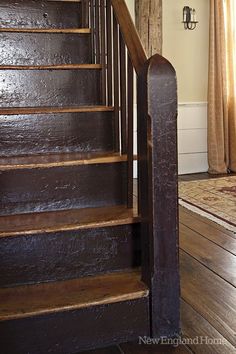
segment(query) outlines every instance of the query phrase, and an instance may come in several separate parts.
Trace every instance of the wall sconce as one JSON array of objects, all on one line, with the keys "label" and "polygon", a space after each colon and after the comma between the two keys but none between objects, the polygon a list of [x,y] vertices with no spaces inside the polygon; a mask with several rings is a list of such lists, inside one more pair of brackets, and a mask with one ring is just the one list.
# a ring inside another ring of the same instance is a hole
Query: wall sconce
[{"label": "wall sconce", "polygon": [[186,29],[193,30],[195,29],[198,22],[197,20],[196,22],[196,10],[191,8],[187,6],[186,5],[183,9],[183,18],[184,28]]}]

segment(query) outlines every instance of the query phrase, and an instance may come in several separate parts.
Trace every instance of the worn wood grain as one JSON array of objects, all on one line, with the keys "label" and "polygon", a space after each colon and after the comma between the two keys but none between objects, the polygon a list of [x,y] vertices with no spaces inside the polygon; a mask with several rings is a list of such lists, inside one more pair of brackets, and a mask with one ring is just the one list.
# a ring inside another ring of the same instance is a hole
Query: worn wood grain
[{"label": "worn wood grain", "polygon": [[180,326],[179,299],[180,294],[178,256],[178,215],[177,192],[177,94],[175,71],[169,62],[157,54],[146,63],[138,80],[138,141],[139,201],[140,215],[142,219],[141,229],[143,257],[142,269],[143,279],[151,289],[151,317],[152,337],[174,337],[180,333]]},{"label": "worn wood grain", "polygon": [[51,154],[29,155],[21,156],[0,157],[0,171],[20,170],[25,169],[51,168],[56,167],[75,166],[101,164],[106,164],[123,162],[127,161],[127,155],[120,155],[117,153],[91,152],[81,152],[77,153],[67,153],[63,154],[59,153]]},{"label": "worn wood grain", "polygon": [[214,237],[214,233],[216,233],[217,240],[218,239],[223,235],[225,234],[231,237],[236,238],[236,234],[220,225],[204,217],[199,214],[193,212],[181,206],[179,206],[180,213],[181,217],[183,214],[183,223],[184,223],[188,226],[186,223],[190,223],[192,225],[191,229],[196,229],[199,223],[199,229],[200,233],[205,232],[205,235],[210,238]]},{"label": "worn wood grain", "polygon": [[87,208],[66,210],[51,212],[4,216],[0,217],[0,237],[7,237],[25,235],[30,235],[63,231],[81,230],[83,229],[130,224],[136,223],[140,221],[136,208],[132,209],[128,209],[123,205],[116,206],[113,206],[97,208]]},{"label": "worn wood grain", "polygon": [[81,11],[79,3],[70,3],[41,1],[25,0],[13,1],[15,0],[1,0],[0,7],[0,28],[20,28],[24,29],[29,28],[45,28],[49,29],[60,28],[77,28],[81,26]]},{"label": "worn wood grain", "polygon": [[126,204],[127,200],[126,190],[127,176],[127,166],[126,162],[115,162],[117,163],[86,164],[74,166],[64,166],[49,168],[31,168],[17,169],[17,172],[13,169],[2,171],[0,175],[0,184],[2,187],[0,191],[0,215],[20,214],[24,213],[48,211],[53,210],[74,209],[78,208],[95,207]]},{"label": "worn wood grain", "polygon": [[91,39],[90,34],[48,33],[19,33],[15,32],[5,33],[0,33],[0,65],[32,65],[30,66],[39,65],[55,65],[85,63],[90,64],[92,59],[91,46]]},{"label": "worn wood grain", "polygon": [[42,114],[63,113],[80,113],[101,112],[112,112],[114,111],[114,107],[110,106],[104,106],[100,105],[94,106],[90,105],[92,106],[77,106],[73,107],[73,106],[44,107],[43,106],[37,107],[18,107],[4,108],[0,108],[0,114],[3,115],[21,115]]},{"label": "worn wood grain", "polygon": [[[78,38],[77,45],[81,47],[80,38],[90,38],[91,29],[80,27],[86,25],[86,19],[81,19],[80,3],[74,1],[58,2],[4,0],[0,5],[0,36],[5,39],[5,59],[1,62],[0,97],[1,112],[5,117],[0,117],[6,125],[10,120],[15,121],[8,132],[2,130],[2,137],[9,135],[5,144],[14,144],[16,155],[23,143],[22,156],[3,157],[6,150],[3,145],[0,161],[0,183],[2,187],[0,193],[0,213],[6,214],[23,213],[1,218],[2,272],[0,296],[0,346],[4,354],[26,354],[59,353],[66,354],[137,339],[139,335],[149,335],[149,289],[140,279],[140,274],[128,273],[128,270],[140,265],[140,240],[136,214],[123,208],[127,203],[127,156],[106,152],[104,146],[94,154],[92,146],[86,137],[79,153],[72,154],[53,151],[45,147],[45,140],[53,139],[51,146],[58,148],[61,144],[67,147],[75,136],[74,147],[78,147],[82,140],[80,133],[86,136],[86,130],[98,137],[99,123],[91,118],[91,111],[98,112],[103,119],[99,130],[108,136],[113,151],[114,143],[113,121],[105,130],[105,119],[114,115],[112,107],[101,108],[93,107],[104,103],[105,91],[103,87],[103,102],[100,91],[101,65],[91,65],[91,57],[86,60],[87,51],[68,53],[70,46],[64,46],[62,38]],[[6,46],[10,51],[8,38],[13,38],[12,47],[16,46],[17,38],[24,37],[27,44],[20,54],[6,53]],[[104,16],[96,0],[96,31]],[[34,51],[40,46],[40,39],[45,41],[36,58],[26,49],[27,45]],[[97,63],[100,51],[105,54],[105,48],[99,48],[99,43],[104,44],[105,37],[97,40]],[[26,139],[19,139],[27,133],[33,147],[31,153],[40,155],[29,156],[30,148]],[[75,126],[75,120],[81,121],[77,113],[84,113],[84,126]],[[44,58],[44,50],[55,41],[50,55]],[[95,274],[115,272],[115,273],[95,277]],[[58,123],[61,118],[65,125],[60,128]],[[104,205],[104,210],[90,210]],[[43,119],[47,120],[48,126],[43,125]],[[62,281],[74,277],[84,278]],[[26,287],[21,283],[34,283]],[[70,128],[68,120],[69,116],[72,120]],[[11,141],[10,136],[19,137]],[[106,29],[103,22],[102,33]],[[74,208],[82,208],[81,213]],[[103,83],[105,69],[103,64]],[[53,38],[47,44],[47,38]],[[112,208],[117,204],[120,208]],[[42,281],[47,283],[35,284]],[[31,211],[36,215],[29,215]]]},{"label": "worn wood grain", "polygon": [[235,272],[236,266],[236,256],[228,252],[212,242],[187,227],[183,225],[180,225],[180,248],[218,275],[231,284],[236,287],[236,276]]},{"label": "worn wood grain", "polygon": [[[30,351],[31,354],[37,354],[48,353],[58,354],[58,350],[61,354],[75,353],[90,349],[116,344],[129,340],[136,340],[140,334],[143,336],[148,335],[148,297],[143,297],[135,300],[131,300],[79,309],[72,311],[67,311],[17,320],[0,322],[0,333],[1,331],[0,344],[4,354],[24,354]],[[27,338],[24,333],[28,333]]]},{"label": "worn wood grain", "polygon": [[102,68],[103,67],[99,64],[60,64],[62,65],[56,64],[51,65],[32,65],[34,66],[28,65],[2,65],[0,66],[0,70],[77,70],[75,69],[82,70],[86,69],[89,70],[97,70]]},{"label": "worn wood grain", "polygon": [[0,321],[30,317],[39,315],[72,310],[95,306],[104,304],[108,304],[147,297],[149,293],[148,289],[140,279],[140,272],[121,272],[121,273],[102,275],[103,276],[90,277],[72,280],[68,280],[64,282],[59,282],[25,286],[13,288],[0,289],[1,308],[0,309]]},{"label": "worn wood grain", "polygon": [[90,34],[91,32],[92,31],[88,28],[65,28],[67,29],[59,28],[49,28],[51,29],[45,28],[0,28],[0,32],[7,32],[12,33],[10,32],[25,33],[55,33],[74,34]]},{"label": "worn wood grain", "polygon": [[204,221],[194,217],[194,215],[190,214],[182,209],[180,209],[180,220],[181,224],[187,227],[193,231],[198,233],[207,239],[213,242],[217,245],[236,256],[236,239],[227,233],[224,232],[224,230],[220,230],[213,225],[208,223],[207,219]]},{"label": "worn wood grain", "polygon": [[[188,344],[192,351],[196,354],[230,354],[234,353],[235,349],[233,345],[229,342],[203,317],[197,312],[188,304],[184,300],[181,303],[181,315],[182,329],[184,338],[188,338],[193,341]],[[195,344],[193,340],[198,341],[198,344]]]},{"label": "worn wood grain", "polygon": [[[44,110],[49,113],[43,113],[8,115],[0,115],[0,123],[1,127],[0,134],[0,158],[4,156],[16,156],[33,154],[84,153],[84,158],[89,153],[112,153],[114,150],[114,116],[112,111],[97,111],[92,109],[83,112],[77,112],[71,108],[72,113],[61,113],[59,108],[57,113],[51,113],[50,109]],[[93,132],[96,125],[96,134]]]},{"label": "worn wood grain", "polygon": [[136,25],[139,34],[146,53],[148,58],[155,54],[162,54],[162,0],[135,0]]},{"label": "worn wood grain", "polygon": [[74,3],[72,2],[78,3],[82,1],[80,0],[47,0],[50,2],[71,2]]},{"label": "worn wood grain", "polygon": [[236,340],[235,336],[236,328],[236,289],[231,285],[222,279],[188,255],[184,252],[180,250],[181,287],[181,294],[184,301],[185,301],[196,311],[203,317],[225,338],[234,346],[236,346]]},{"label": "worn wood grain", "polygon": [[141,250],[140,243],[139,224],[129,224],[117,226],[102,225],[102,223],[96,227],[91,228],[67,231],[51,232],[47,234],[43,231],[37,234],[14,237],[1,238],[0,259],[1,274],[0,275],[0,287],[9,287],[42,282],[56,281],[83,277],[105,273],[133,269],[140,266]]},{"label": "worn wood grain", "polygon": [[[1,88],[0,91],[0,107],[3,108],[21,107],[54,106],[63,106],[94,105],[101,104],[101,99],[99,90],[100,84],[100,70],[92,70],[84,69],[82,70],[38,70],[34,71],[30,70],[6,70],[1,72],[0,81]],[[92,82],[94,85],[87,85],[88,82]]]}]

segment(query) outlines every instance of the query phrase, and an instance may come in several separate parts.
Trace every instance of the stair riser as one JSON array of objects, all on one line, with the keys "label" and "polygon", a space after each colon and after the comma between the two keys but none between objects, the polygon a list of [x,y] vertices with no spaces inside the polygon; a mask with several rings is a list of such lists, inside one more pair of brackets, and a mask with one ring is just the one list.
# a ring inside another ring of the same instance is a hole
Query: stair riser
[{"label": "stair riser", "polygon": [[94,112],[92,113],[75,113],[53,114],[18,115],[8,116],[0,116],[0,156],[8,156],[44,153],[73,152],[107,152],[114,151],[114,139],[113,135],[114,129],[114,117],[113,112]]},{"label": "stair riser", "polygon": [[81,69],[79,70],[2,70],[0,80],[0,107],[14,107],[63,106],[92,105],[101,104],[100,91],[100,70],[93,70]]},{"label": "stair riser", "polygon": [[139,299],[92,307],[68,312],[68,311],[54,314],[13,321],[0,322],[0,345],[3,354],[41,354],[46,353],[63,354],[74,353],[95,348],[118,344],[124,342],[137,340],[141,336],[149,336],[149,304],[148,297]]},{"label": "stair riser", "polygon": [[67,231],[48,234],[42,234],[26,236],[10,237],[0,239],[0,265],[1,269],[0,280],[0,287],[8,287],[18,285],[69,279],[134,268],[140,266],[140,247],[139,224],[133,224],[109,227],[104,227],[74,231]]},{"label": "stair riser", "polygon": [[47,168],[20,169],[16,170],[2,171],[0,175],[0,186],[1,184],[0,197],[1,204],[0,211],[0,215],[4,215],[21,213],[68,209],[77,208],[96,207],[108,205],[121,205],[126,203],[127,163],[98,164],[74,166],[70,166]]},{"label": "stair riser", "polygon": [[0,28],[64,28],[81,27],[81,3],[60,2],[60,1],[55,2],[23,0],[16,1],[14,0],[1,0],[0,7]]},{"label": "stair riser", "polygon": [[0,33],[0,65],[41,65],[66,64],[91,63],[91,52],[90,41],[91,37],[90,34],[58,34],[36,33]]}]

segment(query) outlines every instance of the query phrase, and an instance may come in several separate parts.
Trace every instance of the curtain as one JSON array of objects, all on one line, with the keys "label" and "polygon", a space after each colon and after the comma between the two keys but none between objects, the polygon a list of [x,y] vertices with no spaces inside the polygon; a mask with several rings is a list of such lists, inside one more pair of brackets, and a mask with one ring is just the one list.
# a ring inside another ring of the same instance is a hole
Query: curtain
[{"label": "curtain", "polygon": [[209,173],[216,174],[231,172],[236,172],[236,81],[236,36],[235,32],[236,22],[236,0],[210,0],[210,37],[209,60],[209,76],[208,99],[208,151]]}]

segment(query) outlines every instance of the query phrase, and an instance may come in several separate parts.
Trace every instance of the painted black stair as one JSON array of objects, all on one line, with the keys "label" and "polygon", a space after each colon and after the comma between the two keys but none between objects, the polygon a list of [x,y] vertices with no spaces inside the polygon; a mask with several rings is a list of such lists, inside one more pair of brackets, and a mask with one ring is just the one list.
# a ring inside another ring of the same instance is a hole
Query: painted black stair
[{"label": "painted black stair", "polygon": [[81,5],[80,1],[74,2],[53,1],[29,0],[1,0],[0,5],[0,28],[75,28],[81,27]]},{"label": "painted black stair", "polygon": [[[0,4],[0,269],[0,351],[6,354],[41,354],[45,353],[66,354],[133,339],[143,335],[149,335],[149,291],[141,280],[141,274],[137,270],[141,263],[140,219],[136,210],[127,208],[128,188],[128,168],[127,155],[117,152],[120,138],[118,110],[113,107],[113,99],[109,98],[109,106],[104,105],[104,73],[106,62],[102,60],[102,65],[94,63],[98,61],[99,44],[94,42],[94,31],[84,25],[82,18],[84,2],[73,0],[65,1],[3,0]],[[95,11],[99,14],[99,6],[94,2]]]},{"label": "painted black stair", "polygon": [[21,70],[0,68],[1,73],[0,82],[0,107],[18,107],[57,106],[63,106],[94,105],[101,104],[101,98],[100,87],[101,83],[100,76],[101,75],[99,67],[91,65],[89,68],[73,69],[64,67],[64,68],[57,70],[44,70],[46,69],[40,70],[36,68],[33,70]]},{"label": "painted black stair", "polygon": [[0,215],[5,215],[56,210],[79,208],[98,207],[108,205],[119,205],[126,204],[127,196],[127,159],[125,155],[121,156],[117,154],[110,155],[72,154],[58,154],[54,155],[38,155],[22,157],[0,158],[0,183],[1,187],[0,192]]},{"label": "painted black stair", "polygon": [[9,29],[4,29],[7,31],[2,33],[3,29],[0,28],[0,40],[1,44],[0,49],[0,65],[42,65],[65,64],[77,64],[79,59],[79,63],[92,63],[91,40],[91,34],[86,32],[82,33],[57,33],[53,32],[43,33],[37,33],[33,32],[23,33],[18,30],[18,32],[9,32]]},{"label": "painted black stair", "polygon": [[112,107],[100,106],[92,107],[51,107],[27,108],[21,109],[17,108],[13,109],[0,109],[0,156],[9,156],[46,153],[91,152],[114,152],[115,148],[114,143],[114,113]]},{"label": "painted black stair", "polygon": [[133,269],[140,266],[140,250],[139,219],[136,213],[123,206],[60,211],[0,217],[0,260],[1,271],[0,278],[0,287],[8,287],[18,285],[69,279],[128,269]]},{"label": "painted black stair", "polygon": [[65,353],[72,353],[101,346],[123,342],[128,336],[130,340],[134,340],[139,336],[148,335],[148,321],[149,311],[148,298],[149,292],[146,286],[140,280],[140,274],[136,272],[124,272],[115,274],[91,277],[66,281],[4,289],[0,289],[0,304],[4,304],[0,309],[0,346],[3,353],[8,354],[16,353],[20,354]]}]

